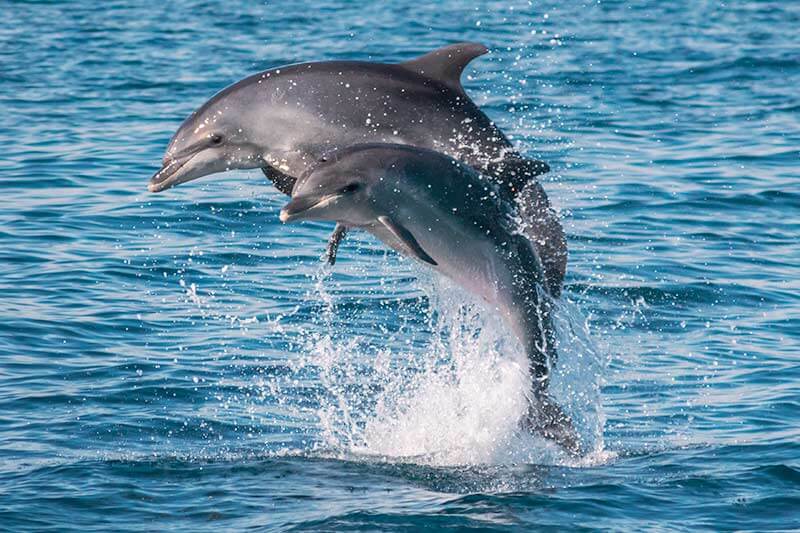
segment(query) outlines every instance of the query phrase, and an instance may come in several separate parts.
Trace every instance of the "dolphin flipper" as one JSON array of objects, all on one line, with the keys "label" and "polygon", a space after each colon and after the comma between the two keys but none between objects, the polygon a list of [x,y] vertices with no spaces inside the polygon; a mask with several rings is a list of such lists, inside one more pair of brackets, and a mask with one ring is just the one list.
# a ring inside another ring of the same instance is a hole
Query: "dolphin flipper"
[{"label": "dolphin flipper", "polygon": [[275,186],[279,191],[287,195],[291,195],[294,184],[296,182],[296,178],[288,175],[270,166],[267,166],[260,168],[264,174]]},{"label": "dolphin flipper", "polygon": [[434,266],[438,264],[430,255],[425,252],[410,231],[387,216],[379,216],[378,219],[383,225],[404,247],[409,255],[412,255],[422,261]]},{"label": "dolphin flipper", "polygon": [[328,264],[332,266],[335,264],[339,245],[342,239],[345,237],[348,230],[347,226],[341,223],[337,223],[333,232],[331,235],[326,249],[325,258]]}]

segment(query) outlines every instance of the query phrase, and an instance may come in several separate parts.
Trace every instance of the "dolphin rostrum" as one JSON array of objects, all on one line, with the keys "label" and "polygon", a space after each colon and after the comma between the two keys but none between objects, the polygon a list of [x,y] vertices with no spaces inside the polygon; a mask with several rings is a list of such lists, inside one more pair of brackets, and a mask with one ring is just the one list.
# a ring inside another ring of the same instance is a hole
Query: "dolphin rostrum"
[{"label": "dolphin rostrum", "polygon": [[[333,149],[368,142],[391,142],[438,150],[470,165],[502,184],[501,193],[520,189],[532,178],[549,170],[544,162],[522,158],[500,130],[472,101],[461,86],[460,77],[468,62],[488,51],[482,44],[461,43],[444,47],[412,60],[397,64],[345,61],[303,63],[268,70],[248,77],[222,90],[189,116],[181,125],[170,141],[160,170],[150,179],[149,191],[158,192],[200,177],[232,169],[260,168],[282,193],[290,195],[296,179],[323,154]],[[338,244],[347,229],[338,225],[329,245],[329,262],[333,262]]]},{"label": "dolphin rostrum", "polygon": [[555,357],[550,298],[553,292],[546,278],[540,250],[532,241],[548,241],[566,257],[566,246],[558,223],[547,216],[532,218],[523,235],[518,228],[515,205],[498,194],[499,186],[482,178],[477,171],[447,156],[431,150],[396,144],[370,143],[350,147],[330,153],[296,181],[290,202],[280,212],[280,221],[311,220],[334,221],[352,228],[363,228],[403,255],[410,256],[438,271],[465,289],[479,296],[507,322],[528,355],[532,377],[529,412],[524,423],[533,430],[557,442],[573,454],[579,451],[579,441],[570,419],[548,395],[549,364]]}]

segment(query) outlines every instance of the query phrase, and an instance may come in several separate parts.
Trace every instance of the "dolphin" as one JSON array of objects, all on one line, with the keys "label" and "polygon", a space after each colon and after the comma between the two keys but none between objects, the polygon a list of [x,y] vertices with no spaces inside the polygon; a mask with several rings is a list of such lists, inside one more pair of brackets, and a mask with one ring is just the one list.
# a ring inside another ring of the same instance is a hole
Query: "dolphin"
[{"label": "dolphin", "polygon": [[518,227],[516,205],[499,194],[499,185],[483,178],[476,170],[446,155],[427,149],[398,144],[368,143],[331,152],[297,180],[289,203],[279,212],[282,223],[303,220],[334,221],[352,228],[364,229],[401,254],[411,257],[441,273],[468,291],[477,295],[502,317],[522,344],[529,359],[532,378],[529,410],[523,422],[525,426],[558,443],[573,454],[580,451],[579,439],[570,419],[548,394],[549,369],[556,356],[551,317],[551,298],[553,293],[547,281],[540,250],[533,241],[548,241],[566,257],[566,245],[561,231],[554,232],[553,213],[533,217],[522,232]]},{"label": "dolphin", "polygon": [[[465,92],[460,81],[461,74],[471,60],[488,52],[485,46],[475,43],[458,43],[438,49],[415,59],[397,64],[350,61],[310,62],[275,68],[248,77],[222,90],[190,115],[181,125],[170,141],[161,168],[150,180],[149,191],[158,192],[195,179],[228,170],[260,168],[280,192],[290,195],[297,178],[329,150],[367,142],[391,142],[438,150],[470,165],[502,184],[501,192],[513,193],[534,177],[549,170],[546,163],[521,157],[502,132],[476,105]],[[339,225],[332,236],[328,249],[328,261],[333,263],[338,245],[347,227]]]}]

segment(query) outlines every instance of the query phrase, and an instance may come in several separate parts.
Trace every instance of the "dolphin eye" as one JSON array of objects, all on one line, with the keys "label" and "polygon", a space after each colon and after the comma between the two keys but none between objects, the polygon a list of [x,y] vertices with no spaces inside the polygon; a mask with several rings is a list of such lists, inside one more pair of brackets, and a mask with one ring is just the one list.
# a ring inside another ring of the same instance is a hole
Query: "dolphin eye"
[{"label": "dolphin eye", "polygon": [[356,191],[360,188],[360,184],[356,182],[352,182],[341,189],[341,193],[351,193]]},{"label": "dolphin eye", "polygon": [[213,134],[210,138],[210,141],[212,145],[219,145],[221,144],[223,139],[221,135],[217,134]]}]

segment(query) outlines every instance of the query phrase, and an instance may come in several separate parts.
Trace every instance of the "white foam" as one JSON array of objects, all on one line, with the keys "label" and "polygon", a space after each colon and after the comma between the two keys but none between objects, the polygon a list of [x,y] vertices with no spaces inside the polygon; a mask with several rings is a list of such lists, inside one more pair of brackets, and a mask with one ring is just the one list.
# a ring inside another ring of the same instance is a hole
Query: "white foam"
[{"label": "white foam", "polygon": [[[433,334],[425,347],[392,352],[384,349],[375,356],[357,339],[333,342],[332,331],[319,331],[307,343],[309,359],[319,366],[320,380],[328,394],[317,412],[321,426],[321,451],[353,459],[368,458],[433,465],[520,464],[551,464],[588,465],[609,460],[609,454],[603,451],[600,381],[605,362],[588,335],[588,328],[578,309],[566,300],[559,304],[556,316],[559,360],[552,374],[551,392],[570,414],[589,453],[579,460],[570,457],[554,444],[520,430],[517,424],[527,408],[525,393],[529,388],[527,360],[504,324],[458,288],[432,274],[422,272],[418,284],[430,301],[429,325]],[[316,287],[322,300],[329,303],[327,318],[335,315],[335,300],[320,282]],[[368,372],[363,372],[363,360],[373,361]]]}]

